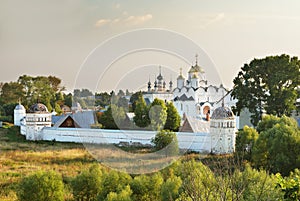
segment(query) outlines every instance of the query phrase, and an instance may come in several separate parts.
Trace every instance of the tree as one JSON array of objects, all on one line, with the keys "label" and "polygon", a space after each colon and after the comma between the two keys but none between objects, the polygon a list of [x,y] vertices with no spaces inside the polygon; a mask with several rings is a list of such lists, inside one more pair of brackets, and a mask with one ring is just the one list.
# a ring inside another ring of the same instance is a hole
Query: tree
[{"label": "tree", "polygon": [[250,63],[243,66],[234,81],[234,85],[232,93],[233,97],[239,99],[236,105],[236,109],[238,113],[244,108],[248,108],[253,115],[251,117],[251,121],[255,126],[261,120],[263,111],[266,111],[267,114],[271,114],[279,116],[286,115],[290,115],[291,111],[295,109],[296,98],[300,95],[296,90],[300,83],[300,62],[297,57],[291,57],[284,54],[280,56],[271,56],[261,59],[253,59]]},{"label": "tree", "polygon": [[99,123],[102,124],[105,129],[118,129],[118,127],[113,116],[112,112],[112,108],[110,105],[107,110],[99,117]]},{"label": "tree", "polygon": [[144,99],[142,96],[139,96],[138,101],[137,99],[136,104],[134,112],[135,115],[133,119],[136,126],[143,128],[147,127],[150,123],[149,115],[148,112],[148,108]]},{"label": "tree", "polygon": [[178,154],[179,152],[178,142],[177,138],[176,133],[172,132],[168,130],[160,130],[152,140],[152,142],[155,146],[156,150],[160,150],[164,149],[164,154],[165,152],[166,156],[173,156]]},{"label": "tree", "polygon": [[[291,171],[300,166],[300,130],[295,120],[291,118],[284,116],[280,118],[272,116],[265,116],[261,122],[258,126],[260,131],[259,136],[254,146],[252,158],[253,162],[256,167],[262,167],[274,173],[278,172],[285,176],[287,176]],[[262,130],[263,127],[266,130]]]},{"label": "tree", "polygon": [[64,199],[64,187],[61,176],[54,172],[55,171],[51,171],[45,172],[40,171],[22,179],[20,183],[18,188],[17,195],[20,201],[30,201],[34,200],[45,201],[63,201]]},{"label": "tree", "polygon": [[153,102],[151,104],[149,111],[149,115],[152,129],[160,131],[158,130],[161,130],[163,128],[166,122],[167,116],[167,108],[163,100],[162,100],[155,98]]},{"label": "tree", "polygon": [[74,198],[75,200],[82,201],[95,201],[97,197],[100,193],[102,189],[102,172],[98,165],[92,165],[88,171],[84,171],[80,174],[75,177],[71,184],[73,192]]},{"label": "tree", "polygon": [[2,87],[1,95],[1,99],[4,104],[14,103],[18,103],[19,100],[25,99],[25,92],[23,86],[17,82],[10,82],[8,83],[4,83]]},{"label": "tree", "polygon": [[131,95],[130,100],[131,105],[132,103],[132,112],[136,111],[135,110],[136,105],[136,101],[139,100],[139,97],[142,96],[142,92],[140,91],[136,92],[135,93]]},{"label": "tree", "polygon": [[251,161],[253,146],[254,148],[254,144],[257,139],[259,134],[258,133],[255,129],[247,126],[245,126],[242,131],[238,131],[236,139],[235,152],[235,156],[239,159],[250,161]]},{"label": "tree", "polygon": [[298,169],[295,169],[295,171],[290,173],[289,177],[287,177],[283,178],[278,172],[276,175],[277,182],[277,186],[284,194],[284,196],[285,200],[290,201],[296,201],[300,200],[300,173]]},{"label": "tree", "polygon": [[[117,200],[119,200],[115,198],[117,198],[123,194],[123,196],[128,195],[130,194],[130,190],[127,186],[130,184],[132,179],[130,175],[124,172],[119,172],[112,170],[113,171],[106,172],[103,174],[102,181],[103,188],[97,199],[100,201],[102,201],[106,199]],[[122,192],[125,188],[125,192],[122,193]],[[112,193],[116,195],[110,195],[108,194],[113,194]]]},{"label": "tree", "polygon": [[167,110],[167,117],[166,122],[164,126],[164,130],[165,129],[173,131],[178,131],[180,124],[181,118],[177,110],[171,101],[166,104]]},{"label": "tree", "polygon": [[179,195],[179,191],[182,184],[182,182],[181,178],[176,176],[172,174],[166,181],[162,186],[161,191],[161,193],[162,201],[176,200],[177,199]]},{"label": "tree", "polygon": [[124,189],[120,190],[122,191],[118,193],[114,192],[110,192],[107,196],[106,201],[132,201],[131,197],[132,193],[132,190],[131,190],[129,185],[127,185]]},{"label": "tree", "polygon": [[95,103],[97,105],[101,105],[99,106],[103,107],[107,106],[111,104],[111,96],[106,92],[102,92],[100,93],[96,93],[95,96],[95,100],[96,98]]},{"label": "tree", "polygon": [[141,175],[134,177],[134,178],[130,184],[131,187],[133,192],[132,198],[137,201],[141,200],[145,201],[160,200],[161,194],[161,188],[163,183],[163,179],[161,174],[160,173],[156,173],[152,175]]}]

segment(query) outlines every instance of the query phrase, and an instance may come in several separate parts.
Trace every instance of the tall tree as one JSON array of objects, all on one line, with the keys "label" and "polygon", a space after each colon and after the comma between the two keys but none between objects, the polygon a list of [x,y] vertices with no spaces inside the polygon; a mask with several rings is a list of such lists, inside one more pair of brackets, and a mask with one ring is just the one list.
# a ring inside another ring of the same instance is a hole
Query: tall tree
[{"label": "tall tree", "polygon": [[261,59],[254,59],[249,64],[245,64],[234,80],[234,85],[232,95],[239,100],[236,105],[237,112],[239,112],[244,108],[248,108],[252,114],[251,119],[252,122],[255,126],[261,118],[264,111],[268,114],[272,114],[280,116],[285,115],[290,115],[291,111],[295,109],[296,98],[300,96],[296,89],[300,84],[300,62],[297,57],[291,57],[285,54],[278,56],[271,56]]},{"label": "tall tree", "polygon": [[166,122],[167,116],[167,108],[164,101],[159,99],[155,98],[151,105],[149,109],[149,115],[152,129],[157,130],[161,130],[164,126]]},{"label": "tall tree", "polygon": [[178,131],[178,130],[180,126],[180,122],[181,118],[177,110],[171,101],[166,104],[167,110],[167,117],[166,122],[164,126],[164,130],[165,129],[173,131]]},{"label": "tall tree", "polygon": [[136,126],[143,128],[147,127],[150,123],[149,115],[148,112],[148,108],[144,99],[141,94],[138,98],[138,101],[137,99],[136,104],[134,112],[135,115],[133,119]]},{"label": "tall tree", "polygon": [[136,101],[138,100],[141,95],[142,97],[142,92],[140,91],[133,93],[130,98],[130,102],[132,105],[132,112],[136,111],[135,110],[136,105]]}]

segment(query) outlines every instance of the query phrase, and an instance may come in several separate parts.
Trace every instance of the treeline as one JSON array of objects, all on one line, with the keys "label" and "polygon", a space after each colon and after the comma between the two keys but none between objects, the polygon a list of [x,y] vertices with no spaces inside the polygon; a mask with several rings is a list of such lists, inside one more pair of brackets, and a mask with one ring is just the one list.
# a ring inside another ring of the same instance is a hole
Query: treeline
[{"label": "treeline", "polygon": [[245,126],[242,130],[237,133],[236,144],[236,150],[235,155],[238,160],[249,162],[254,168],[263,168],[273,173],[279,172],[285,176],[289,175],[294,169],[300,167],[300,129],[296,121],[292,118],[284,116],[280,118],[272,115],[266,115],[258,125],[256,129]]},{"label": "treeline", "polygon": [[71,108],[75,103],[79,103],[83,109],[93,109],[98,106],[99,109],[104,108],[110,105],[113,97],[119,100],[119,106],[128,107],[128,101],[124,96],[130,96],[133,94],[127,90],[125,92],[120,89],[116,95],[114,91],[109,93],[105,92],[94,93],[87,89],[74,89],[73,93],[65,93],[66,88],[62,85],[62,81],[60,78],[53,76],[36,76],[22,75],[15,81],[4,83],[0,83],[0,121],[13,122],[13,112],[16,105],[20,102],[25,108],[27,110],[35,103],[39,102],[45,104],[51,113],[54,109],[58,114],[62,113],[61,107],[65,105]]},{"label": "treeline", "polygon": [[241,201],[256,200],[298,200],[300,197],[299,191],[294,187],[299,187],[300,181],[295,179],[300,177],[300,172],[296,171],[289,177],[283,178],[278,174],[274,175],[270,175],[264,170],[256,170],[247,165],[241,170],[235,166],[235,170],[231,170],[232,164],[226,163],[218,166],[211,170],[201,162],[193,160],[187,161],[178,161],[174,163],[169,167],[158,172],[146,175],[130,175],[126,173],[108,169],[100,165],[96,164],[72,178],[64,178],[58,173],[53,171],[43,172],[37,172],[22,179],[16,189],[19,201],[43,200],[54,201],[66,200],[83,201],[169,201],[216,200],[237,200]]},{"label": "treeline", "polygon": [[[162,100],[155,98],[153,102],[147,105],[145,101],[141,92],[137,92],[132,95],[129,101],[123,98],[124,97],[114,96],[112,98],[111,103],[107,110],[102,113],[97,113],[98,118],[98,122],[101,124],[102,128],[111,129],[133,129],[154,130],[158,130],[165,129],[173,131],[178,131],[180,124],[181,118],[178,112],[172,102],[166,102]],[[133,120],[126,116],[127,112],[133,112],[134,114]]]}]

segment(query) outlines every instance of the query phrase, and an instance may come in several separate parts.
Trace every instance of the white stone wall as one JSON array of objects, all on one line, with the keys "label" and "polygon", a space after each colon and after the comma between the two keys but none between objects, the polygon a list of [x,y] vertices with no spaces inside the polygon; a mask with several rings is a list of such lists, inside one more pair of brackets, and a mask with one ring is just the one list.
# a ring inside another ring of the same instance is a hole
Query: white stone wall
[{"label": "white stone wall", "polygon": [[[142,144],[151,144],[151,139],[155,136],[156,132],[152,131],[136,131],[130,130],[130,131],[99,129],[92,129],[70,128],[45,128],[40,133],[42,140],[66,142],[88,143],[107,144],[117,144],[121,142],[126,142],[131,143],[138,142]],[[177,133],[177,137],[179,144],[179,149],[184,149],[206,153],[211,152],[211,143],[209,133]]]}]

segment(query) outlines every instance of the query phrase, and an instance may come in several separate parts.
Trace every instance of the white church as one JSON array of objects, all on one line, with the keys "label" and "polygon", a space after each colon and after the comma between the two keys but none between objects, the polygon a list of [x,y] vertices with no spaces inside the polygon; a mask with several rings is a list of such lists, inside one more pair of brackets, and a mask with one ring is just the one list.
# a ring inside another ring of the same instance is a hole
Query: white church
[{"label": "white church", "polygon": [[148,89],[144,96],[145,100],[149,100],[150,103],[156,98],[168,101],[173,101],[174,104],[181,117],[188,116],[199,119],[207,119],[213,112],[215,108],[221,107],[222,103],[226,106],[230,108],[236,104],[236,100],[233,99],[229,90],[227,89],[221,84],[218,86],[211,85],[206,78],[204,69],[198,65],[197,54],[195,64],[191,66],[188,72],[187,79],[182,75],[182,69],[180,69],[180,72],[177,78],[177,84],[175,88],[173,88],[173,83],[174,82],[170,81],[168,87],[166,81],[163,76],[161,71],[161,67],[159,67],[159,74],[153,84],[153,89],[152,84],[149,79],[148,85]]}]

